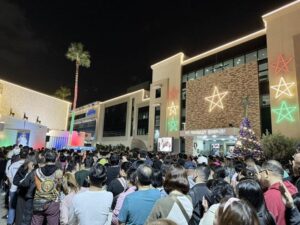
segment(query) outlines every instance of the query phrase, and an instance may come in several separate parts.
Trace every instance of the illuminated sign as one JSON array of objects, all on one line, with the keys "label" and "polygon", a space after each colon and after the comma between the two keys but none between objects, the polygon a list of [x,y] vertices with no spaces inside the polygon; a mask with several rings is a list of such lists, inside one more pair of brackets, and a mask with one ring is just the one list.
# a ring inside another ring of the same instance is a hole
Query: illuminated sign
[{"label": "illuminated sign", "polygon": [[289,71],[288,65],[292,60],[293,58],[291,57],[287,59],[286,60],[283,54],[279,54],[277,58],[275,63],[272,64],[272,66],[274,69],[275,74],[286,73],[290,72]]},{"label": "illuminated sign", "polygon": [[288,106],[287,102],[286,101],[282,101],[279,107],[277,108],[272,109],[272,113],[273,111],[276,115],[277,113],[277,118],[276,122],[279,123],[285,120],[292,122],[296,120],[295,119],[293,115],[294,111],[295,113],[297,109],[297,106]]},{"label": "illuminated sign", "polygon": [[210,102],[209,112],[210,112],[216,107],[218,107],[222,109],[224,108],[222,100],[228,93],[228,91],[227,91],[220,93],[219,92],[218,88],[216,87],[214,87],[213,95],[208,97],[205,97],[205,100],[209,102]]},{"label": "illuminated sign", "polygon": [[279,98],[282,95],[293,96],[290,90],[291,87],[295,85],[295,82],[293,82],[287,83],[283,77],[281,77],[278,85],[275,85],[271,86],[271,90],[272,89],[276,91],[275,99]]}]

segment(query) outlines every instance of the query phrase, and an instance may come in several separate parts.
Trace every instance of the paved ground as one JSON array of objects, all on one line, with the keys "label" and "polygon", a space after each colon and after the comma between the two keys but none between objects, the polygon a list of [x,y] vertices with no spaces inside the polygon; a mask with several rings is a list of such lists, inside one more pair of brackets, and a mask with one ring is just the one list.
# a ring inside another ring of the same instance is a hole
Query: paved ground
[{"label": "paved ground", "polygon": [[3,216],[6,215],[7,211],[4,206],[4,196],[2,190],[0,193],[0,225],[6,225],[6,221],[7,223],[6,219],[2,219]]}]

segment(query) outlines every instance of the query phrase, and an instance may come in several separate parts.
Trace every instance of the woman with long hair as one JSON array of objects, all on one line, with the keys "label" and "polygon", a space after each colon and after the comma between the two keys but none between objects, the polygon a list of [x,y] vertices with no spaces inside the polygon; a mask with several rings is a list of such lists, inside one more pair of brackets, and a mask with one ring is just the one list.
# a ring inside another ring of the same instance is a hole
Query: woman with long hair
[{"label": "woman with long hair", "polygon": [[75,177],[72,173],[68,172],[63,176],[62,186],[63,194],[64,192],[65,196],[61,202],[60,205],[60,224],[62,225],[66,225],[70,222],[68,221],[69,215],[69,209],[70,209],[72,205],[72,201],[75,195],[78,191],[79,190]]},{"label": "woman with long hair", "polygon": [[276,225],[276,224],[272,216],[267,209],[265,203],[263,192],[258,182],[252,179],[246,179],[239,182],[236,187],[236,193],[238,197],[239,198],[244,200],[248,202],[256,211],[260,224],[261,225]]}]

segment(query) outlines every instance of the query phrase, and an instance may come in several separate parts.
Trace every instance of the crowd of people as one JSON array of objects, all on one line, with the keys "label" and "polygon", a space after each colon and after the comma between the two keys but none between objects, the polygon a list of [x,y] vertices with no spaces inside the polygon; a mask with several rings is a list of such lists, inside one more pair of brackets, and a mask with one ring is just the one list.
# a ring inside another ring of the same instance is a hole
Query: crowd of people
[{"label": "crowd of people", "polygon": [[17,146],[0,148],[0,177],[8,214],[5,216],[8,225],[59,225],[144,225],[239,225],[295,225],[300,224],[300,153],[296,152],[291,158],[290,168],[283,168],[279,161],[271,160],[257,161],[249,156],[236,158],[213,156],[206,156],[190,157],[182,153],[176,154],[168,154],[149,152],[137,149],[121,151],[120,150],[84,152],[76,152],[72,150],[62,150],[44,149],[36,151],[29,147]]}]

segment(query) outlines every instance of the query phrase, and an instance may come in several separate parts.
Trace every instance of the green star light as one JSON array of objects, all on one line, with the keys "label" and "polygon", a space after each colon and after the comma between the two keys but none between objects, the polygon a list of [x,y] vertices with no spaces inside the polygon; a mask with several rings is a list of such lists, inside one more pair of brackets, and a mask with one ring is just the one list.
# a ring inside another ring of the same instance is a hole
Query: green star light
[{"label": "green star light", "polygon": [[283,120],[287,120],[291,122],[295,121],[295,119],[293,115],[293,113],[297,110],[297,106],[288,106],[286,101],[282,101],[279,107],[277,108],[272,109],[272,113],[273,111],[276,115],[277,113],[277,118],[276,123],[279,123],[283,121]]},{"label": "green star light", "polygon": [[170,132],[174,131],[178,131],[178,121],[176,119],[172,118],[173,119],[168,120],[168,128]]}]

